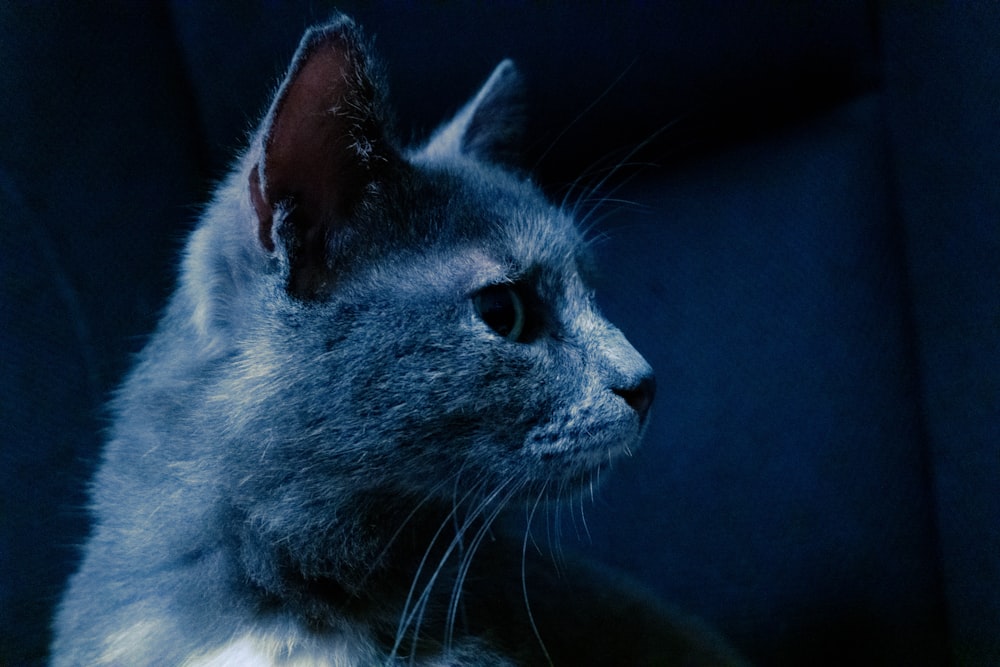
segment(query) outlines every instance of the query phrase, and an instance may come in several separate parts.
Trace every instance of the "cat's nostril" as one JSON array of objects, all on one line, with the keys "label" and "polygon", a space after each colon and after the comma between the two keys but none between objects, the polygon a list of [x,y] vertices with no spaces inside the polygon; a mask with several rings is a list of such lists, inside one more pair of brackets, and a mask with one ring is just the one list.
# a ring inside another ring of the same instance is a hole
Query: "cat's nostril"
[{"label": "cat's nostril", "polygon": [[631,407],[638,413],[640,420],[644,420],[652,404],[655,393],[656,384],[654,375],[646,376],[634,386],[627,388],[617,388],[613,389],[614,393],[622,397],[630,407]]}]

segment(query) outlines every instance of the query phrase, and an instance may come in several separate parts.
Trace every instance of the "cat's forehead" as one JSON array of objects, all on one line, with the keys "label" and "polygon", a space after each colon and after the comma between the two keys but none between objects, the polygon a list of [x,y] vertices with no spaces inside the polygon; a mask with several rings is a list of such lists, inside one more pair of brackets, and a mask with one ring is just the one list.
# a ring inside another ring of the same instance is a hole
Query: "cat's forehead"
[{"label": "cat's forehead", "polygon": [[568,213],[551,204],[531,181],[516,174],[481,166],[470,166],[465,169],[434,175],[439,178],[438,195],[439,243],[474,247],[478,256],[512,273],[543,270],[558,271],[575,266],[586,249],[576,225]]},{"label": "cat's forehead", "polygon": [[421,300],[439,295],[451,299],[457,293],[466,295],[491,284],[521,282],[531,282],[542,293],[562,294],[569,283],[578,283],[582,268],[589,265],[587,245],[582,242],[571,216],[549,202],[531,182],[507,171],[448,169],[414,173],[403,196],[396,198],[397,211],[406,221],[401,224],[410,231],[404,244],[389,251],[385,261],[377,262],[360,273],[356,283],[364,292],[385,290],[386,294]]}]

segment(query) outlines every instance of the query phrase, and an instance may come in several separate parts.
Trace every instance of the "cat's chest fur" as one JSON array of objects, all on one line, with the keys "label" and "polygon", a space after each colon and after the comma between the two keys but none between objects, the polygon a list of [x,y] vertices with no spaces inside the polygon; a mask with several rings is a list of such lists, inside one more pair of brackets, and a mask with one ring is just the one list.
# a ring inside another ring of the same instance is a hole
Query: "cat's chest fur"
[{"label": "cat's chest fur", "polygon": [[[518,135],[518,77],[511,62],[502,63],[472,100],[422,146],[404,150],[394,138],[381,78],[366,41],[349,19],[341,17],[307,32],[262,124],[205,211],[184,251],[179,283],[160,324],[113,403],[114,424],[93,487],[94,530],[56,618],[52,664],[229,666],[500,665],[730,664],[726,648],[614,576],[535,549],[536,536],[549,528],[545,505],[575,502],[619,456],[632,452],[644,432],[654,391],[652,369],[621,333],[598,312],[587,281],[589,247],[569,211],[549,203],[526,175],[506,166]],[[513,536],[496,527],[509,506],[528,520]]]},{"label": "cat's chest fur", "polygon": [[385,656],[374,644],[355,637],[335,636],[308,641],[308,645],[299,644],[293,649],[287,648],[296,642],[288,637],[276,636],[261,632],[256,634],[250,633],[235,639],[219,649],[191,659],[184,667],[368,667],[374,665],[414,665],[418,667],[447,667],[457,665],[465,667],[502,667],[516,664],[484,647],[472,644],[453,648],[448,654],[412,661],[400,659],[387,663]]},{"label": "cat's chest fur", "polygon": [[[293,631],[271,632],[261,629],[235,638],[218,648],[193,657],[186,663],[186,667],[357,667],[384,664],[385,658],[373,643],[360,637],[338,634],[320,638],[304,637]],[[443,663],[435,659],[430,662],[421,662],[428,666]]]},{"label": "cat's chest fur", "polygon": [[[323,637],[316,637],[295,627],[269,628],[262,624],[258,628],[245,631],[217,646],[193,648],[182,664],[186,667],[359,667],[382,664],[386,661],[373,643],[362,636],[334,632]],[[135,664],[149,660],[142,647],[157,643],[154,636],[164,629],[147,620],[135,624],[113,639],[99,660],[104,664]]]}]

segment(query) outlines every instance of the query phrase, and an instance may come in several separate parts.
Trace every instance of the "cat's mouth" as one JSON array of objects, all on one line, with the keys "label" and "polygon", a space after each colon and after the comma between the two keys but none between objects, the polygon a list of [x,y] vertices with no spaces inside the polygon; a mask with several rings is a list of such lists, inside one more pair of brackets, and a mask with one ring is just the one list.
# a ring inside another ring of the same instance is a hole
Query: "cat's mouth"
[{"label": "cat's mouth", "polygon": [[550,479],[560,477],[571,480],[613,464],[622,457],[630,457],[638,449],[645,426],[636,419],[632,423],[607,425],[600,427],[582,425],[578,427],[559,428],[559,424],[550,424],[532,431],[527,437],[526,454],[537,458],[541,468]]},{"label": "cat's mouth", "polygon": [[538,463],[539,473],[550,479],[570,480],[611,465],[624,456],[631,456],[638,448],[648,425],[650,410],[655,392],[655,380],[650,372],[626,389],[599,392],[555,411],[528,431],[525,438],[524,452]]}]

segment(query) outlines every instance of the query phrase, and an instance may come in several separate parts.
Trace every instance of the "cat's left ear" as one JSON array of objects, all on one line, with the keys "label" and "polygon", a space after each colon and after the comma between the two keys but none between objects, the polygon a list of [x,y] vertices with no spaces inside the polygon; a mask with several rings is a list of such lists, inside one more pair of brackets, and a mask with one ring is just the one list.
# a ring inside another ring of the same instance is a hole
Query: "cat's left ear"
[{"label": "cat's left ear", "polygon": [[463,154],[489,162],[512,165],[519,161],[524,129],[524,89],[520,74],[512,61],[507,59],[499,64],[477,93],[454,117],[435,132],[422,151],[429,156],[445,156]]}]

